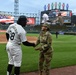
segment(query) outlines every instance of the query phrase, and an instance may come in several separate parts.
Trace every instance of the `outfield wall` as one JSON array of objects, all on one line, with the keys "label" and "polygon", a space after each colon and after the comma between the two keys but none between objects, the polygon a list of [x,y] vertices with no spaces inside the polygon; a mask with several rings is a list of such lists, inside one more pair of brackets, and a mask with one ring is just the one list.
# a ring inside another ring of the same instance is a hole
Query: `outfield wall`
[{"label": "outfield wall", "polygon": [[[66,35],[76,35],[76,26],[74,27],[66,28],[66,26],[50,26],[50,32],[53,34],[55,34],[57,30],[59,33],[60,31],[64,33]],[[29,33],[39,33],[41,30],[41,25],[36,25],[34,26],[26,26],[24,29]],[[10,25],[7,25],[3,24],[5,25],[0,24],[0,30],[2,30],[5,31],[8,27]],[[0,33],[1,32],[3,31],[0,31]]]}]

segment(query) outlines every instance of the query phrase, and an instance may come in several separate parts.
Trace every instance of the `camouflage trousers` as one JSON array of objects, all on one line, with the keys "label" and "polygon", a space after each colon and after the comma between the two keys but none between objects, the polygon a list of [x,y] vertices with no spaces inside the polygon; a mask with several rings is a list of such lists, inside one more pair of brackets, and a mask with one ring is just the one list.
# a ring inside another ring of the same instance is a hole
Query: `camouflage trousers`
[{"label": "camouflage trousers", "polygon": [[[39,75],[50,75],[49,69],[50,71],[50,65],[52,57],[52,52],[40,52],[39,63]],[[45,74],[42,74],[43,73]]]}]

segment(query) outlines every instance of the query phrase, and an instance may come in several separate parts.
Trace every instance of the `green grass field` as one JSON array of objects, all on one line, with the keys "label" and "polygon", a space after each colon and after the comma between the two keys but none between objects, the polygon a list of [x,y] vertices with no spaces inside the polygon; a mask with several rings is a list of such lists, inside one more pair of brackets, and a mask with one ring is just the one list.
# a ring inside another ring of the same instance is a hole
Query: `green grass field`
[{"label": "green grass field", "polygon": [[[52,35],[53,41],[53,49],[54,49],[52,62],[51,63],[51,68],[56,68],[63,67],[67,66],[76,65],[76,36],[74,35],[59,35],[58,39],[56,39],[55,35]],[[23,57],[22,61],[21,72],[25,72],[36,71],[38,70],[38,65],[39,51],[35,51],[33,47],[29,47],[25,46],[22,45]],[[6,75],[6,71],[8,60],[7,54],[5,48],[5,44],[0,44],[0,75]],[[27,36],[38,36],[38,34],[27,34]]]}]

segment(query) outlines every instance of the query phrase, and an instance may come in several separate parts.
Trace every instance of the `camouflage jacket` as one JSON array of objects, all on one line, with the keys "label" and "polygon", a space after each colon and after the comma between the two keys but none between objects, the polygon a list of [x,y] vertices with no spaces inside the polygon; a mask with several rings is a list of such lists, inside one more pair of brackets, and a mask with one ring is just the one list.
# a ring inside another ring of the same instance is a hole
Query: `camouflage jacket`
[{"label": "camouflage jacket", "polygon": [[58,16],[57,20],[62,26],[63,24],[63,20],[62,16]]},{"label": "camouflage jacket", "polygon": [[[41,31],[39,35],[38,39],[36,43],[37,46],[38,44],[42,49],[42,51],[49,50],[49,48],[52,52],[52,37],[50,32],[48,30],[47,32]],[[39,45],[39,44],[40,44],[41,45]]]}]

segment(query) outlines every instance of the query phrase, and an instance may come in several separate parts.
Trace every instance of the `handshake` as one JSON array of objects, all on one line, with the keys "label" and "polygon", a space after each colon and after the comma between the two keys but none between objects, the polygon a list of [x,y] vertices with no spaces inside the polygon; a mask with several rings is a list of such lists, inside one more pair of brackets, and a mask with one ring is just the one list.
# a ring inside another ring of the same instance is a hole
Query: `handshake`
[{"label": "handshake", "polygon": [[36,48],[34,49],[37,50],[41,51],[42,49],[42,47],[36,47],[36,44],[34,43],[32,43],[32,46]]},{"label": "handshake", "polygon": [[31,46],[36,47],[36,44],[35,43],[31,43]]},{"label": "handshake", "polygon": [[35,50],[43,51],[42,50],[42,48],[40,47],[36,47]]}]

